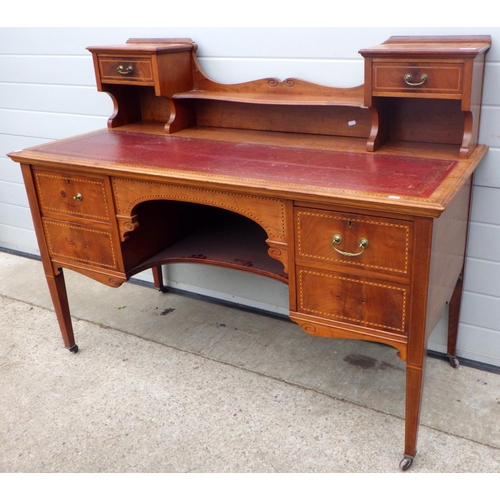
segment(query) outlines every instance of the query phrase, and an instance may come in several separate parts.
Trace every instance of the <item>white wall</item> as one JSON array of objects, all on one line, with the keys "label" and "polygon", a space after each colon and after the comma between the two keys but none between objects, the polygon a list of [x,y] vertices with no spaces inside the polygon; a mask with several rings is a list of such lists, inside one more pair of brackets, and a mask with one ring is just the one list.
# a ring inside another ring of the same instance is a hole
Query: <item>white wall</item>
[{"label": "white wall", "polygon": [[[8,152],[52,140],[105,127],[112,109],[110,97],[96,91],[91,57],[84,47],[91,45],[122,43],[131,37],[190,37],[199,44],[198,55],[208,75],[222,82],[231,83],[272,76],[280,78],[295,77],[335,86],[355,86],[363,82],[363,62],[357,50],[377,44],[394,35],[491,34],[493,39],[492,49],[488,52],[480,136],[480,142],[490,146],[490,150],[476,173],[462,311],[460,319],[459,355],[469,359],[500,366],[500,92],[500,28],[181,28],[0,28],[0,247],[36,254],[38,250],[19,167],[5,156]],[[287,288],[275,281],[207,266],[179,265],[169,269],[171,284],[186,289],[282,313],[287,311]],[[444,352],[446,340],[446,321],[444,317],[431,337],[431,349]]]}]

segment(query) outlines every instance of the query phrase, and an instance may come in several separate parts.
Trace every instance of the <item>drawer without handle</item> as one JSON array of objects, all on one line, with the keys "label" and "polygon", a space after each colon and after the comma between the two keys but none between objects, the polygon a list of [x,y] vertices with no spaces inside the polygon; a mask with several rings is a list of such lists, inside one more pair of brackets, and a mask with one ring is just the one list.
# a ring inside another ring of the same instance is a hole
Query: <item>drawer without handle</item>
[{"label": "drawer without handle", "polygon": [[321,263],[328,267],[350,266],[354,269],[363,269],[373,272],[398,276],[409,279],[412,223],[408,221],[378,217],[367,216],[323,210],[304,209],[296,209],[295,216],[296,240],[296,252],[298,261],[311,264]]},{"label": "drawer without handle", "polygon": [[298,312],[367,328],[385,331],[399,335],[406,335],[407,330],[409,299],[409,286],[377,280],[362,278],[356,276],[308,268],[297,268],[297,284]]},{"label": "drawer without handle", "polygon": [[70,215],[103,222],[110,222],[110,213],[104,180],[96,178],[74,175],[67,175],[55,173],[37,171],[34,175],[42,214],[51,213]]},{"label": "drawer without handle", "polygon": [[140,85],[154,85],[153,69],[152,62],[150,57],[117,57],[99,56],[98,59],[101,78],[101,81],[105,83],[114,83]]},{"label": "drawer without handle", "polygon": [[373,78],[372,91],[373,95],[395,95],[408,94],[413,95],[428,94],[445,96],[460,98],[463,90],[463,75],[464,69],[463,64],[455,63],[421,63],[417,62],[411,63],[398,62],[390,63],[373,63]]},{"label": "drawer without handle", "polygon": [[45,235],[50,255],[56,260],[63,261],[72,261],[91,266],[117,270],[118,266],[113,240],[113,236],[111,231],[91,227],[72,223],[49,219],[43,219],[43,223]]}]

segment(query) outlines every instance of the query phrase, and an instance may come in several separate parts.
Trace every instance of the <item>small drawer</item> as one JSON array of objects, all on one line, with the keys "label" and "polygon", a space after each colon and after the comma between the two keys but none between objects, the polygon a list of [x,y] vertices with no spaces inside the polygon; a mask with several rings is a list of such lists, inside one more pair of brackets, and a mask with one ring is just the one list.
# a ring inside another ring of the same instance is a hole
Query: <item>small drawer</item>
[{"label": "small drawer", "polygon": [[71,215],[104,222],[110,222],[110,212],[106,192],[104,180],[100,179],[74,175],[66,175],[39,171],[34,173],[42,214],[53,213]]},{"label": "small drawer", "polygon": [[442,63],[414,62],[410,63],[404,62],[399,63],[395,62],[381,62],[373,64],[373,76],[372,91],[373,95],[384,95],[419,94],[426,94],[461,97],[463,89],[463,64],[455,63]]},{"label": "small drawer", "polygon": [[360,269],[409,278],[409,274],[411,243],[412,222],[379,217],[374,217],[322,210],[304,209],[296,209],[295,216],[296,240],[296,257],[299,262],[310,263],[321,263],[330,267],[351,266],[355,269]]},{"label": "small drawer", "polygon": [[305,268],[297,268],[297,284],[298,312],[373,329],[381,330],[403,335],[407,332],[407,322],[409,298],[409,288],[405,286],[381,281],[371,280],[343,274]]},{"label": "small drawer", "polygon": [[114,248],[112,235],[110,231],[55,220],[45,219],[43,221],[45,234],[50,254],[53,258],[78,262],[83,264],[111,269],[117,269],[116,253]]},{"label": "small drawer", "polygon": [[99,56],[98,58],[101,81],[105,83],[114,83],[139,85],[154,85],[153,71],[151,58],[147,57],[117,57]]}]

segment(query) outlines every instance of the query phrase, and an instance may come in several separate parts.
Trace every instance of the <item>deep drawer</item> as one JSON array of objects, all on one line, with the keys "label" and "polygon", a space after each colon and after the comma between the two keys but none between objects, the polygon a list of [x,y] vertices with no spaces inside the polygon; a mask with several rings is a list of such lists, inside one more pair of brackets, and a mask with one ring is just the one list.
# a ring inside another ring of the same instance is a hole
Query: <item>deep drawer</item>
[{"label": "deep drawer", "polygon": [[407,331],[407,313],[409,301],[409,288],[403,285],[371,280],[349,275],[305,268],[297,268],[297,284],[298,312],[373,329],[386,331],[404,335]]},{"label": "deep drawer", "polygon": [[101,78],[101,82],[108,83],[133,84],[154,85],[152,62],[150,58],[130,57],[117,57],[99,56],[98,60]]},{"label": "deep drawer", "polygon": [[118,266],[111,232],[104,230],[81,225],[68,223],[56,220],[44,219],[43,222],[47,243],[50,255],[57,260],[64,260],[75,261],[83,264],[111,269],[117,269]]},{"label": "deep drawer", "polygon": [[104,180],[90,177],[43,172],[35,172],[35,178],[42,214],[50,212],[61,214],[67,214],[105,222],[109,222],[110,216],[110,212],[105,187]]},{"label": "deep drawer", "polygon": [[[356,215],[346,213],[307,209],[296,209],[295,216],[296,240],[296,257],[299,262],[312,263],[317,262],[336,267],[352,266],[353,269],[364,269],[369,271],[405,277],[409,276],[412,222],[384,218]],[[369,245],[365,248],[361,245],[365,241]]]},{"label": "deep drawer", "polygon": [[417,94],[429,94],[436,95],[461,97],[463,89],[463,64],[453,63],[407,63],[387,63],[373,63],[373,76],[372,91],[373,95],[397,95],[402,93]]}]

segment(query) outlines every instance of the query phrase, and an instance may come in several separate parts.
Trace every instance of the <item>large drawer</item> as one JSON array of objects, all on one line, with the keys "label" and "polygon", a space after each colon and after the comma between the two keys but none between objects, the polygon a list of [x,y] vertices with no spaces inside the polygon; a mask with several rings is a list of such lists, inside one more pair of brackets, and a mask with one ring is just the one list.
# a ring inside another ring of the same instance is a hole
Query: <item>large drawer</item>
[{"label": "large drawer", "polygon": [[61,261],[73,261],[82,264],[116,270],[118,265],[111,231],[70,223],[48,219],[44,219],[43,224],[47,243],[50,255],[53,259]]},{"label": "large drawer", "polygon": [[407,330],[409,299],[409,287],[403,285],[387,282],[309,268],[297,268],[297,284],[298,312],[367,328],[385,331],[396,334],[406,335]]},{"label": "large drawer", "polygon": [[434,97],[440,97],[461,98],[463,89],[464,69],[463,64],[458,63],[400,62],[373,62],[373,71],[372,94],[389,96],[407,94],[416,96],[430,94]]},{"label": "large drawer", "polygon": [[297,262],[315,266],[319,264],[327,268],[343,268],[347,266],[353,269],[385,274],[409,279],[410,263],[412,221],[358,215],[333,211],[298,208],[295,212],[296,258]]},{"label": "large drawer", "polygon": [[103,179],[70,174],[63,174],[37,171],[34,175],[41,209],[43,215],[50,213],[71,215],[104,222],[109,222],[110,216],[109,202],[106,194],[105,183]]},{"label": "large drawer", "polygon": [[151,58],[147,57],[127,56],[119,57],[103,56],[99,55],[98,59],[101,81],[105,83],[113,83],[138,85],[154,85],[154,76]]}]

